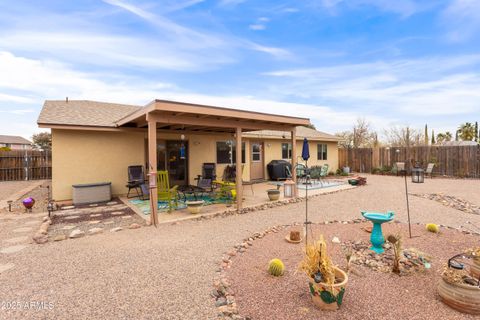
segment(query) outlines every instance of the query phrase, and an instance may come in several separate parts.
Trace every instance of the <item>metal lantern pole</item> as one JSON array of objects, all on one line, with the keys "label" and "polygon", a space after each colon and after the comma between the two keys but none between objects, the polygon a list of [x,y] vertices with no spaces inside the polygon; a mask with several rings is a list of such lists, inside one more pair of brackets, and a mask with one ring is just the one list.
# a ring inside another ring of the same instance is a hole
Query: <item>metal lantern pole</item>
[{"label": "metal lantern pole", "polygon": [[[306,246],[308,243],[308,223],[309,225],[308,216],[308,179],[309,175],[307,173],[305,183],[306,190],[305,188],[306,193],[306,197],[305,201],[306,205],[306,210],[305,231],[305,236]],[[308,159],[306,162],[306,170],[308,170]],[[308,173],[308,171],[305,172]]]},{"label": "metal lantern pole", "polygon": [[408,225],[409,229],[409,237],[412,238],[411,227],[410,215],[409,206],[409,200],[408,191],[407,182],[407,178],[406,169],[404,174],[405,178],[405,191],[406,195],[407,209]]}]

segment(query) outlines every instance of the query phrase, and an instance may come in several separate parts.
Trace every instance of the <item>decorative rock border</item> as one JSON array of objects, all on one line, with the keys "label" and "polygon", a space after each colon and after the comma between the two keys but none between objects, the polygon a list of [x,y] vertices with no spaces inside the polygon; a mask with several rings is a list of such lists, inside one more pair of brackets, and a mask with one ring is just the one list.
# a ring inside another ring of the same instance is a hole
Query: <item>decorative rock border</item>
[{"label": "decorative rock border", "polygon": [[[305,197],[295,197],[297,198],[292,198],[275,201],[272,201],[253,206],[246,207],[239,210],[235,209],[230,209],[223,211],[217,212],[213,214],[208,215],[203,215],[193,218],[187,220],[191,221],[206,220],[211,219],[219,217],[226,217],[232,215],[241,214],[245,214],[251,212],[266,210],[277,207],[288,205],[294,203],[299,203],[305,201]],[[308,196],[309,199],[318,197],[324,195],[332,194],[356,188],[352,186],[350,188],[344,189],[335,190],[323,193]],[[177,224],[182,221],[172,221],[171,224]],[[151,224],[147,222],[147,226]]]},{"label": "decorative rock border", "polygon": [[453,196],[443,194],[443,193],[424,194],[414,193],[408,193],[411,195],[422,198],[438,202],[445,206],[453,208],[460,211],[472,214],[480,214],[480,206],[477,205],[464,199]]},{"label": "decorative rock border", "polygon": [[[243,241],[238,243],[231,249],[224,254],[218,263],[217,274],[214,280],[211,294],[218,312],[218,316],[225,319],[246,320],[250,320],[250,317],[240,315],[238,311],[238,307],[235,301],[235,292],[231,287],[231,283],[226,275],[226,270],[230,269],[233,263],[233,258],[244,254],[250,247],[254,245],[254,241],[262,238],[271,233],[277,233],[289,227],[303,226],[303,223],[295,222],[291,224],[278,225],[268,228],[263,231],[254,233],[248,237],[243,239]],[[369,221],[363,218],[348,220],[335,220],[320,222],[311,222],[315,225],[326,225],[335,223],[342,224],[356,224]],[[480,233],[461,230],[462,229],[439,224],[440,228],[455,230],[467,234],[476,235],[480,236]],[[405,223],[394,219],[393,223]],[[421,223],[411,223],[417,225],[424,225]]]}]

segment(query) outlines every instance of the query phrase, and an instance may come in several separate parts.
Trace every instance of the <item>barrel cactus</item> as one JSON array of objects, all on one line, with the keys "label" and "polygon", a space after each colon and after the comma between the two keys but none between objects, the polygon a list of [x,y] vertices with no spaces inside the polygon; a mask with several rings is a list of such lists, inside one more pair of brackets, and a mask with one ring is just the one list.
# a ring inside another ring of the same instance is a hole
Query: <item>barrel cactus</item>
[{"label": "barrel cactus", "polygon": [[439,226],[435,224],[431,223],[430,223],[426,225],[426,229],[430,232],[434,233],[438,233],[439,231]]},{"label": "barrel cactus", "polygon": [[275,276],[279,276],[283,275],[285,268],[285,267],[283,263],[280,259],[274,258],[276,259],[272,259],[269,263],[268,271],[271,275]]}]

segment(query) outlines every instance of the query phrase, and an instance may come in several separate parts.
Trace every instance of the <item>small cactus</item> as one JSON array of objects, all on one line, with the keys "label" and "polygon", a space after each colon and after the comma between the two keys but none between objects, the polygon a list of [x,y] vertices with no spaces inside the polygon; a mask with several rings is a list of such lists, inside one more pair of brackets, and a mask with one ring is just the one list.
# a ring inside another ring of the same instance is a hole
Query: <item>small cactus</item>
[{"label": "small cactus", "polygon": [[434,233],[438,233],[439,231],[439,226],[435,224],[431,223],[427,224],[426,225],[426,229],[430,232]]},{"label": "small cactus", "polygon": [[268,271],[271,275],[275,276],[279,276],[283,275],[285,268],[283,263],[280,259],[274,258],[276,259],[272,259],[269,263]]}]

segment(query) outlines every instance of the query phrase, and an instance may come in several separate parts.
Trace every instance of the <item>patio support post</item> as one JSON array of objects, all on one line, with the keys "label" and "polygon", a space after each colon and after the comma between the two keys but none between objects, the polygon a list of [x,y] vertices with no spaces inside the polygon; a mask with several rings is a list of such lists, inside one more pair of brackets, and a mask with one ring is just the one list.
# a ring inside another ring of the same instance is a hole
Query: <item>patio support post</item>
[{"label": "patio support post", "polygon": [[292,167],[292,179],[295,183],[294,188],[294,195],[298,197],[297,182],[296,172],[295,168],[297,163],[297,155],[296,136],[296,127],[293,127],[291,131],[291,136],[292,154],[291,158],[292,157],[291,161]]},{"label": "patio support post", "polygon": [[[152,175],[149,176],[150,198],[150,206],[151,210],[150,221],[151,224],[157,226],[158,224],[158,217],[157,213],[158,207],[158,197],[156,180],[157,176],[156,174],[157,170],[157,134],[156,121],[148,120],[148,145],[149,165],[148,169],[149,173],[155,173],[152,177]],[[154,179],[154,183],[152,183],[152,179]]]},{"label": "patio support post", "polygon": [[243,189],[242,182],[242,128],[238,127],[236,129],[236,193],[237,209],[238,211],[242,209],[243,194],[242,193]]}]

